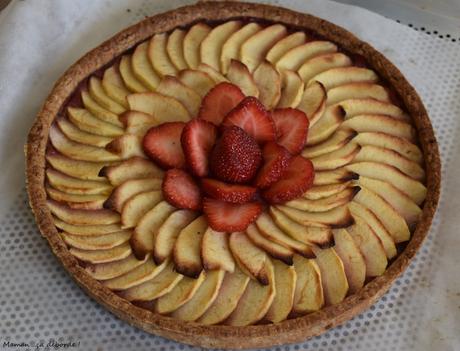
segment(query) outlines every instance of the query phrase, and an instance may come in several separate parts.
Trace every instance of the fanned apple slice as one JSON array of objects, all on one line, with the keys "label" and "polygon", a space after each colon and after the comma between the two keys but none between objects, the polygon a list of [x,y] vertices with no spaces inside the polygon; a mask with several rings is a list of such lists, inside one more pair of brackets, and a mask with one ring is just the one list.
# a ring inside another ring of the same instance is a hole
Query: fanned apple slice
[{"label": "fanned apple slice", "polygon": [[353,294],[363,287],[366,275],[366,264],[363,256],[361,252],[352,237],[346,229],[340,229],[336,230],[333,230],[333,234],[335,243],[334,249],[342,262],[349,287],[349,293]]},{"label": "fanned apple slice", "polygon": [[379,79],[378,75],[372,70],[366,68],[350,66],[348,67],[342,67],[332,68],[317,75],[312,78],[313,81],[321,82],[328,92],[331,89],[341,85],[359,82],[364,83],[376,83]]},{"label": "fanned apple slice", "polygon": [[118,277],[132,270],[146,262],[147,259],[152,259],[148,255],[144,260],[140,260],[136,259],[132,254],[127,257],[121,260],[106,263],[96,264],[86,264],[85,269],[94,279],[101,280],[106,280]]},{"label": "fanned apple slice", "polygon": [[297,274],[293,266],[288,266],[277,260],[273,260],[274,269],[275,285],[276,294],[270,308],[264,318],[265,319],[274,323],[282,321],[286,319],[293,308],[295,291],[297,279]]},{"label": "fanned apple slice", "polygon": [[313,248],[316,256],[316,262],[320,270],[323,288],[325,303],[328,305],[332,305],[340,303],[346,296],[349,287],[343,264],[341,260],[333,248],[322,249],[318,248]]},{"label": "fanned apple slice", "polygon": [[128,241],[131,235],[131,231],[119,231],[121,232],[109,233],[111,234],[84,236],[78,235],[74,235],[64,232],[60,233],[65,243],[71,247],[84,250],[97,250],[110,249],[120,245]]},{"label": "fanned apple slice", "polygon": [[195,70],[188,69],[182,70],[179,74],[179,78],[182,83],[191,88],[203,98],[208,92],[211,88],[215,86],[215,81],[206,73],[199,70]]},{"label": "fanned apple slice", "polygon": [[332,53],[337,51],[337,46],[331,42],[327,41],[311,41],[293,48],[288,51],[283,55],[279,59],[276,63],[277,69],[282,70],[290,70],[297,71],[302,65],[306,61],[316,56]]},{"label": "fanned apple slice", "polygon": [[170,215],[158,229],[155,235],[153,249],[154,259],[157,264],[163,263],[172,256],[174,245],[181,231],[191,223],[196,217],[195,212],[187,210],[179,210],[170,214]]},{"label": "fanned apple slice", "polygon": [[410,239],[410,231],[404,219],[396,210],[377,194],[363,187],[359,193],[355,196],[354,201],[369,209],[379,220],[390,234],[396,243],[404,242]]},{"label": "fanned apple slice", "polygon": [[108,96],[117,102],[124,107],[128,108],[126,97],[128,95],[131,93],[126,87],[120,74],[117,69],[117,65],[113,65],[105,70],[103,76],[102,81],[102,85],[104,89]]},{"label": "fanned apple slice", "polygon": [[292,200],[286,203],[287,206],[301,210],[305,211],[314,212],[324,212],[345,204],[351,201],[356,194],[360,189],[359,187],[348,187],[337,193],[320,199],[311,200],[304,198],[300,198]]},{"label": "fanned apple slice", "polygon": [[119,66],[120,74],[125,84],[131,92],[137,93],[141,93],[146,92],[149,90],[146,86],[144,86],[142,82],[138,80],[134,74],[131,64],[131,55],[125,55],[121,58]]},{"label": "fanned apple slice", "polygon": [[188,121],[191,117],[186,108],[177,99],[154,92],[147,93],[130,94],[127,99],[131,110],[133,110],[146,113],[154,116],[159,123],[178,121]]},{"label": "fanned apple slice", "polygon": [[102,209],[104,201],[106,200],[108,196],[103,194],[86,195],[84,194],[74,194],[66,192],[61,191],[48,186],[44,186],[49,197],[54,200],[60,202],[65,202],[68,206],[72,208],[91,209]]},{"label": "fanned apple slice", "polygon": [[92,210],[72,209],[67,206],[50,199],[47,200],[47,205],[50,211],[57,217],[63,221],[70,224],[77,225],[106,225],[118,223],[120,222],[120,216],[115,212],[108,210],[104,209],[98,210]]},{"label": "fanned apple slice", "polygon": [[230,81],[223,75],[223,74],[212,67],[204,63],[200,63],[197,68],[197,70],[201,71],[209,75],[209,76],[215,83],[228,82]]},{"label": "fanned apple slice", "polygon": [[303,32],[295,32],[278,41],[266,54],[266,60],[274,64],[288,51],[305,43],[306,39],[306,34]]},{"label": "fanned apple slice", "polygon": [[346,145],[356,136],[356,132],[349,130],[341,130],[339,129],[328,139],[321,143],[313,146],[309,146],[305,148],[302,152],[302,156],[306,158],[312,158],[324,155],[325,154],[330,153],[342,148]]},{"label": "fanned apple slice", "polygon": [[292,107],[293,108],[297,107],[301,101],[303,96],[305,84],[297,73],[298,72],[288,70],[284,70],[281,74],[282,78],[281,91],[281,96],[279,101],[277,107],[282,108]]},{"label": "fanned apple slice", "polygon": [[140,157],[133,157],[127,160],[126,160],[119,164],[105,167],[100,171],[100,175],[106,177],[113,186],[117,186],[130,179],[149,178],[155,178],[162,179],[164,174],[163,170],[162,170],[150,161]]},{"label": "fanned apple slice", "polygon": [[422,183],[413,179],[406,175],[396,168],[390,165],[373,162],[358,162],[360,163],[348,164],[345,168],[362,176],[363,176],[380,180],[387,182],[391,184],[402,192],[406,194],[418,205],[419,205],[425,200],[427,189]]},{"label": "fanned apple slice", "polygon": [[133,134],[141,136],[144,136],[150,128],[159,124],[159,121],[152,115],[137,111],[127,111],[119,116],[120,121],[122,122],[125,128],[125,134]]},{"label": "fanned apple slice", "polygon": [[316,186],[323,185],[327,185],[341,183],[352,180],[358,179],[359,175],[350,171],[349,171],[344,168],[339,168],[334,170],[328,171],[316,171],[313,185]]},{"label": "fanned apple slice", "polygon": [[151,209],[155,206],[163,199],[162,192],[158,190],[149,191],[145,192],[142,189],[142,192],[133,196],[127,200],[124,204],[122,208],[121,215],[121,222],[123,228],[132,228],[136,226],[141,218]]},{"label": "fanned apple slice", "polygon": [[263,28],[257,23],[252,22],[247,24],[235,32],[231,34],[229,38],[225,42],[222,47],[220,58],[220,66],[221,70],[225,75],[227,72],[232,59],[240,60],[240,49],[243,43],[252,36]]},{"label": "fanned apple slice", "polygon": [[287,35],[287,28],[279,24],[274,24],[254,34],[241,45],[240,54],[240,59],[248,68],[252,73],[265,57],[268,51],[281,39]]},{"label": "fanned apple slice", "polygon": [[150,40],[148,44],[147,53],[150,62],[153,67],[155,72],[161,77],[168,75],[176,75],[177,71],[176,67],[172,63],[169,58],[166,47],[168,39],[168,33],[160,33],[154,35]]},{"label": "fanned apple slice", "polygon": [[279,73],[271,63],[265,60],[260,63],[260,64],[254,72],[253,77],[254,81],[258,88],[259,92],[259,99],[268,111],[269,110],[274,109],[278,103],[281,96],[281,77]]},{"label": "fanned apple slice", "polygon": [[325,198],[338,194],[347,188],[351,185],[351,181],[347,181],[342,183],[314,186],[305,192],[302,197],[309,200],[317,200]]},{"label": "fanned apple slice", "polygon": [[252,243],[244,232],[235,232],[230,234],[229,241],[229,246],[234,258],[241,270],[251,277],[259,281],[261,284],[266,285],[269,283],[267,273],[264,269],[265,265],[265,262],[268,258],[265,252]]},{"label": "fanned apple slice", "polygon": [[107,182],[101,181],[87,180],[83,180],[76,178],[71,177],[57,171],[49,167],[46,171],[46,177],[50,184],[54,188],[70,194],[92,195],[99,194],[108,194],[112,191],[112,186]]},{"label": "fanned apple slice", "polygon": [[188,66],[184,58],[183,45],[184,38],[186,34],[186,31],[176,28],[170,35],[167,42],[166,50],[171,61],[178,70],[186,69]]},{"label": "fanned apple slice", "polygon": [[104,108],[117,115],[127,110],[121,105],[107,95],[104,90],[102,84],[100,80],[93,75],[89,80],[88,89],[90,96],[99,104]]},{"label": "fanned apple slice", "polygon": [[111,142],[105,146],[105,150],[106,150],[113,154],[117,155],[120,159],[125,160],[134,157],[146,157],[143,150],[142,143],[142,136],[131,134],[126,134],[116,138]]},{"label": "fanned apple slice", "polygon": [[244,64],[239,61],[232,59],[228,69],[227,76],[230,81],[231,82],[239,87],[244,94],[244,95],[258,97],[259,95],[259,90],[256,84],[252,75]]},{"label": "fanned apple slice", "polygon": [[374,99],[385,102],[390,102],[390,97],[388,92],[385,88],[378,84],[370,83],[356,82],[338,86],[329,90],[328,93],[327,105],[335,104],[345,100],[352,99]]},{"label": "fanned apple slice", "polygon": [[181,231],[175,242],[173,252],[173,258],[176,271],[186,276],[193,278],[197,278],[203,270],[203,267],[201,255],[201,245],[203,236],[208,226],[206,218],[203,215],[197,218],[184,228]]},{"label": "fanned apple slice", "polygon": [[[90,124],[94,124],[98,122],[97,120],[100,120],[100,122],[104,122],[109,124],[109,127],[112,126],[122,127],[122,124],[120,123],[118,115],[108,110],[103,107],[93,99],[87,90],[81,90],[81,97],[83,106],[91,116],[89,117],[92,119],[96,118],[96,122],[91,120],[87,122]],[[105,135],[104,130],[100,132],[97,130],[85,130],[88,132],[95,134],[101,135]],[[74,117],[74,118],[78,119],[78,116]],[[81,124],[85,121],[80,121]],[[77,109],[76,107],[72,109]],[[104,123],[101,124],[104,126]]]},{"label": "fanned apple slice", "polygon": [[184,38],[183,43],[183,52],[185,60],[189,67],[193,69],[197,68],[200,62],[200,47],[201,43],[211,30],[209,26],[204,23],[197,23],[190,28],[187,32]]},{"label": "fanned apple slice", "polygon": [[214,68],[220,71],[220,61],[223,44],[228,40],[230,36],[241,28],[241,21],[228,21],[213,28],[206,36],[201,43],[200,50],[200,58],[201,62],[205,63]]},{"label": "fanned apple slice", "polygon": [[164,76],[157,88],[157,92],[166,96],[172,97],[178,100],[188,111],[191,116],[197,116],[201,103],[201,97],[192,89],[184,84],[178,79],[172,76]]},{"label": "fanned apple slice", "polygon": [[206,271],[206,277],[204,281],[189,301],[174,311],[171,315],[174,318],[186,321],[194,321],[201,317],[217,298],[220,289],[225,275],[225,271],[221,270]]},{"label": "fanned apple slice", "polygon": [[349,211],[346,205],[344,205],[325,212],[317,212],[315,213],[311,212],[303,211],[285,206],[277,206],[277,210],[278,209],[290,218],[295,221],[303,225],[308,226],[330,227],[335,228],[339,228],[346,227],[353,223],[353,220]]},{"label": "fanned apple slice", "polygon": [[176,209],[165,201],[161,201],[152,209],[145,214],[139,221],[131,238],[130,243],[137,258],[143,258],[147,253],[153,252],[156,232],[161,225]]},{"label": "fanned apple slice", "polygon": [[293,312],[299,314],[303,314],[319,310],[324,304],[324,298],[320,270],[314,260],[307,259],[301,256],[297,255],[294,258],[294,266],[297,276],[296,285],[294,295]]},{"label": "fanned apple slice", "polygon": [[293,250],[285,247],[267,239],[261,234],[259,230],[255,224],[250,224],[247,229],[246,233],[250,240],[258,247],[262,250],[269,254],[269,255],[282,261],[289,265],[292,265],[292,261],[294,254]]},{"label": "fanned apple slice", "polygon": [[63,134],[69,139],[76,142],[97,147],[103,147],[112,141],[112,138],[104,136],[89,133],[81,130],[68,120],[64,118],[57,118],[56,123]]},{"label": "fanned apple slice", "polygon": [[129,301],[151,301],[160,297],[172,291],[183,278],[183,276],[175,272],[172,264],[170,263],[165,267],[153,278],[141,284],[120,292],[121,297]]},{"label": "fanned apple slice", "polygon": [[344,54],[339,52],[334,52],[336,53],[331,53],[314,57],[308,60],[302,64],[298,71],[299,74],[302,78],[305,83],[310,83],[313,77],[323,72],[333,68],[352,66],[352,62],[350,58]]},{"label": "fanned apple slice", "polygon": [[217,297],[213,303],[197,321],[199,323],[206,325],[210,325],[220,323],[222,322],[234,311],[250,280],[248,276],[236,268],[234,273],[226,273]]},{"label": "fanned apple slice", "polygon": [[258,281],[250,280],[235,309],[225,322],[226,325],[237,326],[245,326],[253,324],[262,319],[269,309],[272,304],[276,294],[275,279],[273,263],[269,259],[265,263],[265,269],[267,272],[269,283],[268,285],[261,285]]},{"label": "fanned apple slice", "polygon": [[123,207],[128,200],[137,194],[152,190],[161,190],[162,179],[154,178],[145,178],[141,179],[131,179],[127,180],[115,188],[108,199],[104,205],[105,208],[114,210],[120,213]]},{"label": "fanned apple slice", "polygon": [[307,87],[306,86],[304,90],[297,108],[304,112],[307,116],[309,120],[311,128],[322,116],[325,110],[327,98],[327,94],[325,89],[320,82],[314,82]]},{"label": "fanned apple slice", "polygon": [[130,255],[132,251],[129,243],[124,243],[114,248],[103,250],[83,250],[75,248],[70,248],[69,252],[79,260],[93,264],[98,264],[118,261],[124,259]]},{"label": "fanned apple slice", "polygon": [[80,161],[67,157],[56,152],[46,152],[46,159],[53,168],[69,176],[85,180],[103,180],[103,178],[99,176],[99,173],[102,168],[108,164],[105,162],[92,162]]},{"label": "fanned apple slice", "polygon": [[160,78],[156,72],[155,72],[149,59],[149,44],[147,41],[138,45],[134,51],[131,58],[131,65],[133,73],[140,82],[144,85],[150,90],[154,90],[158,85],[160,81]]},{"label": "fanned apple slice", "polygon": [[201,251],[201,256],[203,261],[203,265],[206,270],[214,270],[218,269],[233,273],[235,269],[235,262],[230,251],[228,240],[228,233],[214,231],[212,228],[208,227],[202,238]]},{"label": "fanned apple slice", "polygon": [[86,236],[107,234],[117,232],[122,230],[119,224],[99,225],[76,225],[65,222],[60,219],[56,217],[53,217],[53,221],[56,227],[73,235],[79,235]]},{"label": "fanned apple slice", "polygon": [[312,158],[311,159],[315,170],[321,171],[332,170],[342,167],[352,162],[360,150],[360,146],[352,141],[347,144],[341,148],[326,154]]},{"label": "fanned apple slice", "polygon": [[84,109],[69,107],[67,110],[69,120],[73,123],[80,129],[87,132],[92,133],[103,136],[112,137],[119,136],[123,134],[123,129],[118,126],[112,124],[104,121],[92,115],[88,110]]},{"label": "fanned apple slice", "polygon": [[309,130],[307,141],[306,145],[309,146],[318,144],[324,141],[330,137],[340,126],[344,120],[345,112],[339,105],[334,105],[325,109],[323,114],[317,123],[314,124]]},{"label": "fanned apple slice", "polygon": [[399,120],[408,121],[410,120],[410,117],[402,110],[397,106],[391,103],[380,101],[374,99],[368,98],[370,99],[351,99],[340,102],[340,106],[345,110],[345,118],[348,119],[360,115],[364,115],[368,114],[373,115],[386,115],[394,118]]},{"label": "fanned apple slice", "polygon": [[329,246],[332,238],[332,234],[330,228],[311,227],[302,225],[294,221],[285,215],[284,213],[272,206],[270,206],[269,210],[270,214],[275,222],[283,231],[289,235],[294,239],[303,243],[310,244],[315,244],[321,247]]}]

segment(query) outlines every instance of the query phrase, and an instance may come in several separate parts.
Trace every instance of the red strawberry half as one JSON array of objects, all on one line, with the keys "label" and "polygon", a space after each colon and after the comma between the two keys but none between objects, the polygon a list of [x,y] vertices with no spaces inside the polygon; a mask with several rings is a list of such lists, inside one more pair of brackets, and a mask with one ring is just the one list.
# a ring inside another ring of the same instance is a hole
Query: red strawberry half
[{"label": "red strawberry half", "polygon": [[266,201],[272,204],[279,204],[291,200],[300,196],[312,186],[314,178],[314,169],[311,161],[301,156],[296,156],[291,159],[287,168],[283,174],[281,179],[269,187],[262,195]]},{"label": "red strawberry half", "polygon": [[218,84],[210,90],[202,100],[202,104],[199,111],[198,118],[206,120],[215,124],[216,125],[220,125],[227,113],[233,109],[245,97],[240,88],[233,84],[224,82]]},{"label": "red strawberry half", "polygon": [[217,128],[211,123],[207,121],[199,119],[193,119],[185,125],[182,133],[181,140],[182,146],[187,163],[192,173],[197,176],[202,177],[207,175],[209,171],[208,161],[210,153],[213,147],[217,137]]},{"label": "red strawberry half", "polygon": [[307,137],[309,125],[309,121],[305,113],[297,109],[289,108],[283,108],[281,109],[275,109],[272,113],[273,120],[276,126],[277,136],[277,142],[288,150],[293,155],[299,154],[305,145]]},{"label": "red strawberry half", "polygon": [[181,145],[181,136],[185,123],[181,122],[167,122],[149,129],[143,139],[143,147],[145,154],[159,165],[165,169],[174,168],[183,168],[185,165],[185,160]]},{"label": "red strawberry half", "polygon": [[257,189],[254,187],[236,184],[230,184],[216,180],[208,178],[204,178],[201,182],[203,192],[214,199],[216,199],[232,203],[244,203],[249,201],[253,199]]},{"label": "red strawberry half", "polygon": [[223,126],[231,126],[233,125],[238,126],[244,130],[258,142],[259,144],[275,140],[275,126],[272,119],[258,99],[250,96],[241,101],[233,110],[228,113],[223,122]]},{"label": "red strawberry half", "polygon": [[232,232],[243,231],[258,217],[262,210],[262,205],[258,202],[251,202],[243,204],[234,204],[218,200],[208,198],[204,198],[203,203],[203,210],[208,220],[210,227],[214,230],[222,232]]},{"label": "red strawberry half", "polygon": [[201,207],[201,195],[199,187],[191,176],[181,169],[170,169],[165,174],[162,185],[162,190],[164,198],[172,205],[178,208],[194,210],[199,210]]},{"label": "red strawberry half", "polygon": [[270,142],[264,145],[263,152],[263,165],[258,173],[255,181],[255,185],[259,188],[266,188],[277,181],[282,177],[283,173],[289,164],[289,160],[291,156],[287,150],[283,147],[274,142]]}]

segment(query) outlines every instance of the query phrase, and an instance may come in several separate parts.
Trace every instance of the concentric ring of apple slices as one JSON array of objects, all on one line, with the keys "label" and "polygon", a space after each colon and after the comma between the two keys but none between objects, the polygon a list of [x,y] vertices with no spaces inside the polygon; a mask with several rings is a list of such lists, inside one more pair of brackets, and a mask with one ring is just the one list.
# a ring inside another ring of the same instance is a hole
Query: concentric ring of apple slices
[{"label": "concentric ring of apple slices", "polygon": [[[67,106],[65,114],[57,118],[50,131],[47,157],[46,188],[49,206],[60,234],[74,256],[84,263],[87,273],[126,299],[179,319],[206,324],[250,325],[261,321],[278,322],[290,317],[315,311],[325,305],[338,303],[364,286],[366,279],[381,275],[397,252],[396,244],[409,240],[411,232],[418,219],[425,196],[423,156],[416,143],[416,134],[408,115],[392,102],[391,95],[371,69],[359,67],[333,43],[312,38],[302,32],[290,32],[282,25],[263,26],[259,24],[230,21],[212,28],[203,23],[197,23],[187,30],[177,29],[170,33],[157,34],[122,57],[98,77],[93,75],[80,91],[82,106]],[[305,111],[310,121],[309,139],[302,155],[312,160],[316,173],[314,186],[299,198],[277,206],[270,206],[245,232],[221,233],[210,229],[204,216],[192,211],[176,209],[163,199],[161,188],[163,171],[144,156],[141,144],[142,137],[150,127],[166,122],[189,120],[197,115],[202,99],[213,86],[224,81],[235,83],[247,95],[257,96],[268,110],[278,107],[292,107]]]}]

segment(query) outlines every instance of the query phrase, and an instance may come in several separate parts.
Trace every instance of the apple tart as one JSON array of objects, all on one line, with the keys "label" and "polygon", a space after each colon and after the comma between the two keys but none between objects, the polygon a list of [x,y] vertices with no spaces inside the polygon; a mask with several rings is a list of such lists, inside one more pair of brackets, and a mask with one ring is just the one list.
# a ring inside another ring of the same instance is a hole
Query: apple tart
[{"label": "apple tart", "polygon": [[440,164],[436,140],[426,111],[414,89],[384,56],[343,29],[315,17],[272,6],[228,2],[205,2],[148,18],[122,32],[84,56],[62,76],[47,99],[32,129],[26,146],[28,193],[41,233],[74,279],[94,298],[118,316],[147,331],[182,342],[207,347],[241,348],[266,346],[299,341],[318,334],[354,316],[378,299],[408,264],[427,234],[439,198]]}]

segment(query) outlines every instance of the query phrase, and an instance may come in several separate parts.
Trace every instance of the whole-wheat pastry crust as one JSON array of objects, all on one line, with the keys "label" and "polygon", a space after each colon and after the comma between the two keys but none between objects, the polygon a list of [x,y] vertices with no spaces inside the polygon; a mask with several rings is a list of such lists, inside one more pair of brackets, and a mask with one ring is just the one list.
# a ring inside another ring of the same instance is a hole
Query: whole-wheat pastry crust
[{"label": "whole-wheat pastry crust", "polygon": [[[38,115],[30,131],[25,149],[26,155],[27,188],[31,206],[42,234],[47,240],[53,252],[78,284],[91,296],[120,318],[148,332],[189,344],[206,347],[231,348],[235,349],[261,347],[297,342],[319,334],[351,318],[371,305],[388,290],[391,284],[406,268],[421,245],[429,230],[439,198],[441,171],[438,147],[428,115],[417,93],[393,64],[368,44],[363,42],[347,31],[331,23],[313,16],[273,6],[234,2],[202,2],[148,18],[137,24],[119,33],[84,56],[68,69],[57,82]],[[411,239],[403,251],[384,273],[367,284],[359,292],[348,297],[340,304],[326,307],[317,312],[298,318],[286,320],[281,323],[243,327],[221,326],[205,326],[170,318],[133,305],[120,297],[87,274],[75,257],[70,254],[54,225],[51,214],[46,205],[45,178],[45,154],[50,126],[57,114],[81,81],[118,56],[154,34],[199,21],[221,21],[236,17],[250,18],[254,20],[283,23],[290,27],[306,30],[337,43],[349,53],[364,56],[371,67],[397,91],[408,113],[412,116],[425,157],[427,194],[421,218]]]}]

